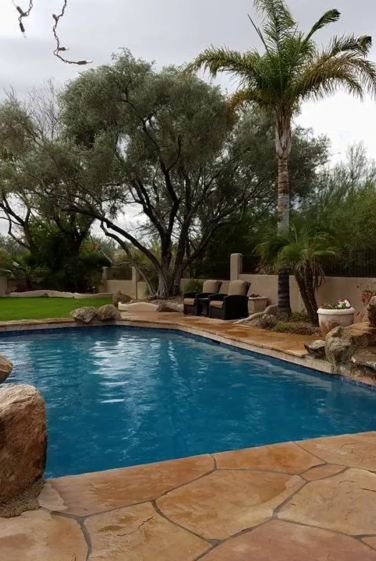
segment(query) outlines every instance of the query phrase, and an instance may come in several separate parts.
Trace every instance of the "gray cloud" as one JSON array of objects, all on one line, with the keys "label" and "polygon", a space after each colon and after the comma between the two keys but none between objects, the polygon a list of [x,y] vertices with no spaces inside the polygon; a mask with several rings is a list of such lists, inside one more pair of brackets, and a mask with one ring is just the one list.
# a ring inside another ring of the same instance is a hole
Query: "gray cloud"
[{"label": "gray cloud", "polygon": [[[235,49],[244,50],[258,44],[256,35],[247,18],[247,13],[254,13],[252,0],[132,0],[69,0],[67,12],[60,29],[63,44],[70,48],[69,55],[73,58],[93,59],[93,66],[109,62],[112,54],[120,47],[127,47],[137,56],[156,61],[159,67],[171,63],[181,64],[190,60],[209,44],[230,46]],[[83,69],[65,65],[52,56],[54,45],[51,31],[53,11],[58,12],[61,6],[61,0],[35,0],[35,10],[26,22],[27,38],[23,39],[17,27],[17,15],[11,0],[2,0],[0,11],[0,92],[12,85],[20,95],[52,76],[62,82],[75,76]],[[376,157],[376,142],[373,138],[376,125],[376,111],[372,101],[363,104],[339,93],[335,98],[315,104],[306,105],[299,120],[306,126],[312,126],[318,133],[326,133],[332,138],[335,152],[343,152],[349,142],[364,140]],[[332,7],[337,7],[342,13],[341,21],[318,34],[317,38],[324,43],[334,34],[352,33],[376,35],[376,4],[374,0],[289,0],[289,4],[304,30],[308,29],[323,12]],[[220,81],[226,87],[234,87],[224,76]],[[18,0],[24,8],[27,0]],[[376,49],[371,55],[376,60]]]}]

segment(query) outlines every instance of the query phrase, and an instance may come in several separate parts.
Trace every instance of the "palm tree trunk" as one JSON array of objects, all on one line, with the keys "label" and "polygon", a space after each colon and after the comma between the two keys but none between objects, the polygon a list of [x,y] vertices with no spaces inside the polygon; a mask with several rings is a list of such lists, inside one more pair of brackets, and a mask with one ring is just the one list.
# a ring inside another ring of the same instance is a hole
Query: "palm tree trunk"
[{"label": "palm tree trunk", "polygon": [[[289,228],[290,224],[290,201],[289,178],[288,162],[291,149],[291,117],[282,115],[277,118],[276,127],[276,150],[278,158],[278,203],[277,207],[278,225],[278,231],[279,233]],[[280,269],[278,273],[278,314],[291,315],[290,293],[289,272],[287,269]]]},{"label": "palm tree trunk", "polygon": [[317,306],[315,294],[315,288],[314,277],[311,268],[306,268],[303,274],[296,274],[295,276],[299,289],[300,293],[308,315],[309,319],[312,324],[317,326],[318,324]]},{"label": "palm tree trunk", "polygon": [[278,217],[278,231],[280,232],[289,228],[290,222],[290,203],[289,182],[288,159],[287,155],[283,154],[280,158],[278,155],[278,205],[277,209]]}]

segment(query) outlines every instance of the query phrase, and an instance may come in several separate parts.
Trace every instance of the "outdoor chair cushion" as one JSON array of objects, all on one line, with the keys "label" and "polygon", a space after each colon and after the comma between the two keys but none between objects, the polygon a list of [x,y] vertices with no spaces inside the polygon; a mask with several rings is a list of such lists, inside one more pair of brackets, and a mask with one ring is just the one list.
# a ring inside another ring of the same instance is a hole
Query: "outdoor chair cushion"
[{"label": "outdoor chair cushion", "polygon": [[195,305],[195,299],[193,298],[184,298],[183,304],[184,303],[185,305],[189,305],[191,306]]},{"label": "outdoor chair cushion", "polygon": [[201,292],[205,293],[214,294],[218,292],[219,286],[219,281],[213,280],[208,280],[204,282],[203,287],[203,291]]},{"label": "outdoor chair cushion", "polygon": [[210,302],[210,306],[217,308],[222,309],[224,304],[224,301],[218,301],[215,300]]},{"label": "outdoor chair cushion", "polygon": [[231,295],[239,295],[244,296],[246,292],[246,282],[242,280],[236,280],[238,281],[234,281],[230,282],[228,294]]}]

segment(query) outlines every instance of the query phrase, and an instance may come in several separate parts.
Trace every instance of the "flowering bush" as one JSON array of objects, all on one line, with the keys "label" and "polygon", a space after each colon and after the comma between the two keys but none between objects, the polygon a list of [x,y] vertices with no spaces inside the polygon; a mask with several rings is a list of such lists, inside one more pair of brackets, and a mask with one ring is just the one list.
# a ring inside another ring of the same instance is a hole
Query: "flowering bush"
[{"label": "flowering bush", "polygon": [[350,302],[346,299],[344,300],[339,300],[338,302],[330,304],[323,304],[321,307],[324,309],[341,310],[345,309],[349,309],[352,307],[351,306]]},{"label": "flowering bush", "polygon": [[375,286],[373,287],[367,287],[363,289],[362,290],[361,300],[364,305],[368,305],[370,301],[373,296],[376,296],[376,288]]}]

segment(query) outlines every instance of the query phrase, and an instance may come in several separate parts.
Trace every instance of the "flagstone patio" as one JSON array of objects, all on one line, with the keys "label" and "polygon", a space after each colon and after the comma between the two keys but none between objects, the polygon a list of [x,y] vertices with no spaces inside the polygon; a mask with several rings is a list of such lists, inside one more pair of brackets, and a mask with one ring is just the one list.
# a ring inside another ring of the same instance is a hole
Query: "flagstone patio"
[{"label": "flagstone patio", "polygon": [[41,509],[10,519],[0,519],[0,559],[7,561],[144,561],[246,561],[376,561],[376,432],[275,445],[82,475],[61,478],[48,481],[40,497]]}]

